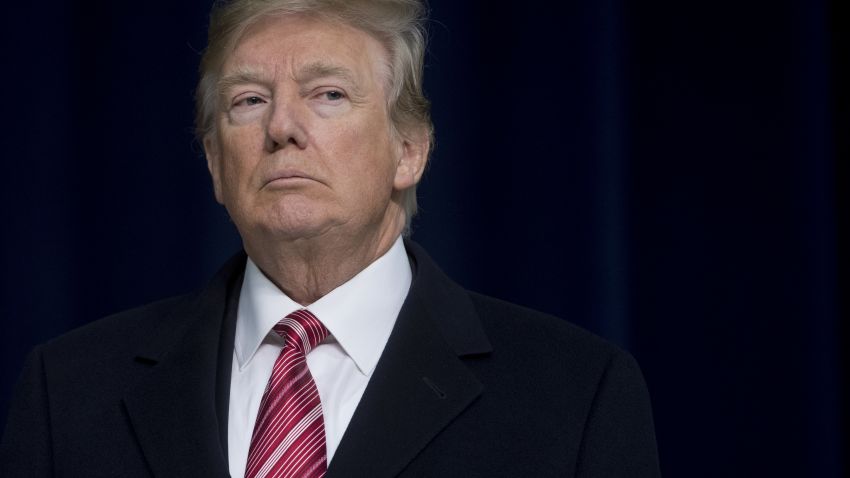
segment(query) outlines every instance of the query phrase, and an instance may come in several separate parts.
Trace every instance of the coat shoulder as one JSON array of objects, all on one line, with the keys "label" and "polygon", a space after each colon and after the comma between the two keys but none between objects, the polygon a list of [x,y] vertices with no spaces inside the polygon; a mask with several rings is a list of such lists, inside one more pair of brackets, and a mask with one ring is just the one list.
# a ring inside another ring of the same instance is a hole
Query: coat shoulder
[{"label": "coat shoulder", "polygon": [[56,355],[78,361],[94,360],[101,363],[110,357],[123,356],[136,352],[145,353],[163,349],[170,342],[182,336],[203,317],[222,313],[229,293],[240,284],[247,256],[241,251],[231,257],[204,286],[192,292],[160,300],[99,319],[49,341],[41,347],[47,357]]},{"label": "coat shoulder", "polygon": [[[521,306],[473,292],[468,292],[472,307],[492,347],[489,353],[465,356],[465,363],[484,387],[481,397],[458,421],[459,427],[468,427],[475,435],[493,437],[498,455],[485,455],[477,466],[488,471],[486,476],[658,476],[658,462],[649,396],[641,371],[631,355],[616,345],[566,320]],[[434,456],[449,454],[457,442],[435,451]]]},{"label": "coat shoulder", "polygon": [[628,389],[626,396],[648,396],[643,375],[637,362],[631,354],[617,345],[566,320],[532,309],[476,293],[469,293],[483,327],[493,347],[492,361],[506,377],[525,377],[540,390],[546,390],[554,394],[570,391],[579,402],[590,403],[596,399],[599,388],[612,380]]},{"label": "coat shoulder", "polygon": [[101,361],[108,357],[120,356],[132,351],[136,351],[150,341],[164,329],[178,329],[186,319],[185,315],[180,313],[186,306],[192,302],[196,294],[187,294],[160,300],[104,317],[72,330],[43,344],[42,349],[46,357],[61,357],[61,363],[87,363],[91,361]]},{"label": "coat shoulder", "polygon": [[474,292],[468,292],[488,336],[497,350],[503,345],[521,349],[535,349],[553,357],[564,356],[579,360],[583,364],[598,363],[603,365],[613,359],[622,357],[628,360],[633,360],[629,354],[613,343],[587,330],[564,319],[526,307]]}]

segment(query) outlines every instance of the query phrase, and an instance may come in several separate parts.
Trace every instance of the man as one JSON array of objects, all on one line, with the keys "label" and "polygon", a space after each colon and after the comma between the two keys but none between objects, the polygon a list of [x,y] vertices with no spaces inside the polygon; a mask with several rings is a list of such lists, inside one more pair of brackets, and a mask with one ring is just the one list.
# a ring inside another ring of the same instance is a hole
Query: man
[{"label": "man", "polygon": [[638,367],[628,354],[561,320],[463,290],[444,275],[418,245],[401,238],[415,210],[415,187],[426,165],[432,137],[427,103],[420,90],[424,49],[422,7],[416,0],[238,0],[217,5],[213,12],[198,92],[198,128],[218,201],[226,207],[243,240],[245,253],[237,255],[197,294],[170,299],[104,319],[37,348],[29,358],[12,407],[0,454],[3,476],[326,476],[330,477],[451,476],[659,476],[649,401]]}]

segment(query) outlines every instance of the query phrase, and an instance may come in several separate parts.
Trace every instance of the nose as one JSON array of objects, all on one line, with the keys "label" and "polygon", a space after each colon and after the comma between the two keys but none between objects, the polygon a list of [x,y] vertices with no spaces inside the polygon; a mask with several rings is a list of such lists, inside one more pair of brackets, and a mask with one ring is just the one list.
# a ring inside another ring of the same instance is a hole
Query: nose
[{"label": "nose", "polygon": [[274,98],[267,121],[265,140],[265,151],[272,153],[287,147],[305,148],[307,143],[307,136],[303,121],[303,114],[297,99]]}]

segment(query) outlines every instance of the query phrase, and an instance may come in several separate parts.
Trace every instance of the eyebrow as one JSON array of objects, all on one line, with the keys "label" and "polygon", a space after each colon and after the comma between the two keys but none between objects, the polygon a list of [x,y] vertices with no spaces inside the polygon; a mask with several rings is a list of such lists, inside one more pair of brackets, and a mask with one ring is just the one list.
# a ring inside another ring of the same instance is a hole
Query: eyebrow
[{"label": "eyebrow", "polygon": [[225,95],[232,87],[243,84],[252,83],[264,84],[268,82],[267,77],[269,76],[256,71],[244,69],[241,69],[220,79],[217,83],[216,88],[219,95]]},{"label": "eyebrow", "polygon": [[363,94],[360,88],[360,83],[353,71],[345,67],[327,63],[321,61],[317,61],[308,64],[300,68],[296,73],[294,78],[296,82],[302,85],[311,81],[322,78],[337,78],[347,82],[351,90],[349,94],[361,98]]},{"label": "eyebrow", "polygon": [[[317,60],[298,69],[293,78],[298,83],[302,85],[320,78],[339,78],[349,84],[351,90],[349,94],[358,97],[364,97],[359,84],[353,71],[345,67],[331,64]],[[249,83],[266,84],[270,82],[269,73],[247,69],[241,69],[220,79],[217,84],[218,95],[224,95],[235,86]]]}]

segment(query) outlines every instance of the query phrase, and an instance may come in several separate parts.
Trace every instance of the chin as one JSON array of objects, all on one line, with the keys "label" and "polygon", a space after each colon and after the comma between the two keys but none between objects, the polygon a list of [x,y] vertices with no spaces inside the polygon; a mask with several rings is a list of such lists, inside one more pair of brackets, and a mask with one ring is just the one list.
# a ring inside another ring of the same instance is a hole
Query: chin
[{"label": "chin", "polygon": [[320,236],[333,228],[335,222],[328,216],[327,211],[308,208],[287,207],[278,210],[261,218],[257,221],[255,230],[259,230],[267,237],[287,241],[310,238]]}]

